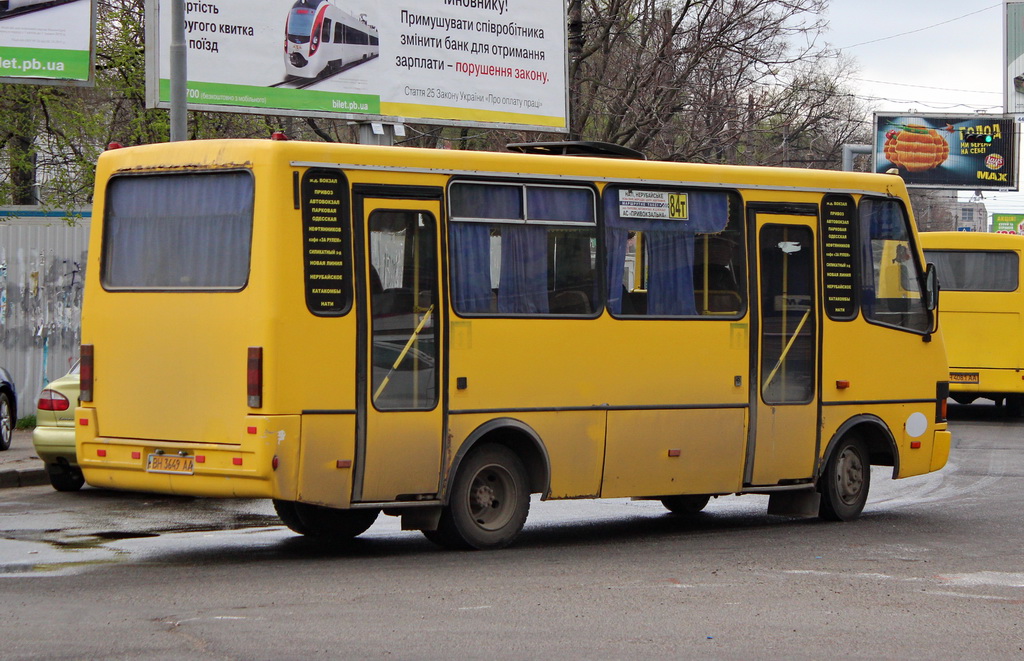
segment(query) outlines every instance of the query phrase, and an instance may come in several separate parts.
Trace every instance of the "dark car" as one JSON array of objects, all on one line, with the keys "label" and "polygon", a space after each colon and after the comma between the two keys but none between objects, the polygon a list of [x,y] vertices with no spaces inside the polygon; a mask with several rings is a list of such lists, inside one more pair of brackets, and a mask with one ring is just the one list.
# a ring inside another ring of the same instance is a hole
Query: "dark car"
[{"label": "dark car", "polygon": [[0,368],[0,451],[9,450],[17,419],[17,400],[16,391],[12,377],[7,370]]}]

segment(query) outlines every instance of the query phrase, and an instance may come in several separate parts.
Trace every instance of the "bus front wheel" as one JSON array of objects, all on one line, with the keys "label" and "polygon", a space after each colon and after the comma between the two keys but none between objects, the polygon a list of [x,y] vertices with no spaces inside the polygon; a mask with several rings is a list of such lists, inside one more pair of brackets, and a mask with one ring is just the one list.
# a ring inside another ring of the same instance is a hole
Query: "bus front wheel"
[{"label": "bus front wheel", "polygon": [[443,547],[486,550],[502,548],[512,543],[524,526],[528,514],[530,498],[528,477],[524,465],[517,455],[504,445],[488,444],[471,451],[460,466],[453,482],[448,506],[444,509],[436,531],[425,531],[427,538]]},{"label": "bus front wheel", "polygon": [[870,484],[870,460],[865,444],[858,436],[848,435],[841,440],[831,454],[823,474],[820,488],[821,498],[819,509],[819,516],[824,519],[834,521],[849,521],[857,518],[861,513],[866,503]]},{"label": "bus front wheel", "polygon": [[367,509],[344,510],[298,502],[274,500],[275,509],[279,517],[288,528],[299,534],[331,541],[342,541],[354,538],[369,529],[379,515],[379,509]]}]

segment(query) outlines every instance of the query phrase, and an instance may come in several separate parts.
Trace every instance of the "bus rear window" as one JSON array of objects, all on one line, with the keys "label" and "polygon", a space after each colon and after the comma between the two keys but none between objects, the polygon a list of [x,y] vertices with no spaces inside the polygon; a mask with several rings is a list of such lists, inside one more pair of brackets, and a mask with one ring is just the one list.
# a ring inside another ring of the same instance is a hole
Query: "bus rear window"
[{"label": "bus rear window", "polygon": [[116,177],[107,188],[102,263],[102,280],[104,288],[114,290],[215,290],[230,291],[242,289],[248,280],[254,201],[254,183],[250,173],[242,171],[208,173],[190,173]]},{"label": "bus rear window", "polygon": [[1019,259],[1017,253],[1008,251],[933,250],[925,250],[926,260],[935,264],[941,289],[955,291],[976,291],[1009,292],[1015,291],[1018,287]]}]

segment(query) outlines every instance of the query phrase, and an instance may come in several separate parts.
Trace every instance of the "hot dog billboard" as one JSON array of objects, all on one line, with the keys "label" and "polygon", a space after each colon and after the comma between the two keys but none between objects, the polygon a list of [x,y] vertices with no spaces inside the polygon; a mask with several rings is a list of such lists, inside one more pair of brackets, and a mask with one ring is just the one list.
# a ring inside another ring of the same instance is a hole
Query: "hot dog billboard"
[{"label": "hot dog billboard", "polygon": [[874,171],[883,173],[895,170],[903,177],[908,187],[966,190],[1017,190],[1015,122],[1002,116],[978,115],[962,116],[875,114]]}]

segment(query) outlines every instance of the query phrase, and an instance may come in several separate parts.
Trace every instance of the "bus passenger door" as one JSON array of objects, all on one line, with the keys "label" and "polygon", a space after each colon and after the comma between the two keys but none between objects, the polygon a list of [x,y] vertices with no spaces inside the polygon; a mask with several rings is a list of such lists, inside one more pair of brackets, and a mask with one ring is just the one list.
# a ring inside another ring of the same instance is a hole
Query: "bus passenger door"
[{"label": "bus passenger door", "polygon": [[814,227],[799,216],[757,213],[755,220],[758,291],[758,332],[752,339],[754,355],[752,368],[758,379],[752,385],[751,409],[753,416],[748,446],[745,480],[746,485],[765,486],[807,481],[813,476],[818,442],[818,330]]},{"label": "bus passenger door", "polygon": [[353,501],[382,502],[431,498],[439,491],[444,421],[440,386],[445,316],[441,307],[438,235],[441,189],[422,187],[354,187],[354,211],[359,233],[357,251],[361,258],[358,267],[363,277],[360,287],[361,333],[360,332],[356,468],[353,487]]}]

